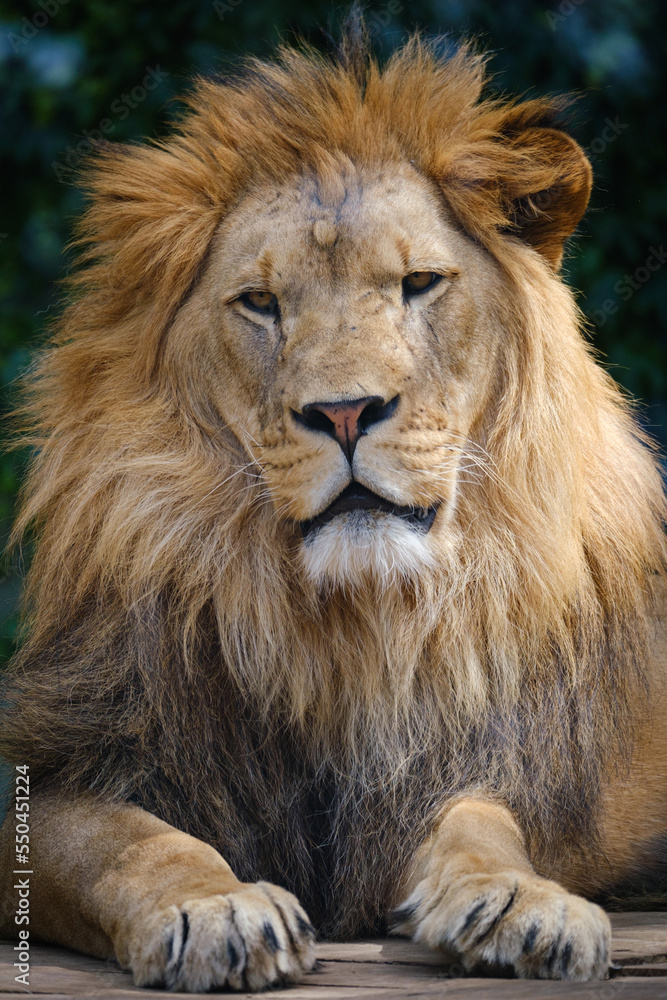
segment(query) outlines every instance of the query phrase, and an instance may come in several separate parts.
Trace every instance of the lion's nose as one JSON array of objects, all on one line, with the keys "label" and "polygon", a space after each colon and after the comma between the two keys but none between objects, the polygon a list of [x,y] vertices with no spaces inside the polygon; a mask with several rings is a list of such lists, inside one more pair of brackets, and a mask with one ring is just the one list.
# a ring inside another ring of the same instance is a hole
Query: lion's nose
[{"label": "lion's nose", "polygon": [[315,402],[304,405],[300,413],[292,409],[295,420],[303,426],[314,431],[323,431],[337,441],[351,464],[357,442],[371,426],[391,417],[398,404],[399,396],[397,395],[386,403],[380,396],[372,396],[354,400],[343,400],[328,402]]}]

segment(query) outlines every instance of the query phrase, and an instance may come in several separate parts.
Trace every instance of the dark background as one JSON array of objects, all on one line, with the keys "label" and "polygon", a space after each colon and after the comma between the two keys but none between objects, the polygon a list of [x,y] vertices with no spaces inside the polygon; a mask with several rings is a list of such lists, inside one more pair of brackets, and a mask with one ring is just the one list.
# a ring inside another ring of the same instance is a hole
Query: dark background
[{"label": "dark background", "polygon": [[[321,46],[320,28],[333,27],[348,8],[325,0],[177,0],[141,2],[104,0],[36,0],[0,8],[1,151],[3,207],[0,222],[0,286],[4,309],[0,337],[0,367],[6,410],[11,406],[12,387],[43,334],[47,314],[57,308],[57,280],[67,269],[66,244],[82,201],[71,180],[90,135],[124,142],[165,131],[179,106],[172,98],[185,90],[192,74],[222,69],[223,64],[243,53],[268,54],[278,39],[300,33]],[[641,402],[642,421],[667,445],[667,339],[661,329],[660,302],[665,300],[667,277],[662,241],[667,242],[667,191],[664,184],[663,142],[667,133],[666,56],[659,4],[648,0],[556,0],[550,4],[519,0],[372,0],[367,6],[369,28],[380,53],[386,53],[417,24],[430,33],[477,36],[493,56],[494,86],[501,90],[531,94],[577,91],[583,95],[576,108],[575,135],[588,151],[597,177],[593,199],[565,265],[567,280],[580,291],[580,305],[590,319],[591,340],[616,379]],[[18,578],[15,562],[5,559],[0,572],[0,618],[7,618],[0,637],[0,655],[7,655],[13,642]],[[25,455],[11,453],[0,460],[0,535],[5,539]]]}]

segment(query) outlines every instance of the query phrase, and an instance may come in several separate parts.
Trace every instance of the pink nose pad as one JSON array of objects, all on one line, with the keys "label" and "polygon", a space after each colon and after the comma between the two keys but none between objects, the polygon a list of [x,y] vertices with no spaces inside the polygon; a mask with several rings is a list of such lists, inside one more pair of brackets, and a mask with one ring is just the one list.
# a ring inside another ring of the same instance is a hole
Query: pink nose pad
[{"label": "pink nose pad", "polygon": [[338,442],[351,463],[356,444],[363,432],[359,419],[369,403],[369,398],[359,400],[328,404],[317,404],[318,411],[326,416],[333,423],[332,435]]},{"label": "pink nose pad", "polygon": [[354,400],[341,400],[329,402],[316,402],[305,405],[300,413],[292,409],[292,414],[297,423],[313,431],[324,432],[337,441],[351,465],[357,441],[373,425],[389,418],[394,412],[398,404],[398,395],[385,404],[381,396],[372,396]]}]

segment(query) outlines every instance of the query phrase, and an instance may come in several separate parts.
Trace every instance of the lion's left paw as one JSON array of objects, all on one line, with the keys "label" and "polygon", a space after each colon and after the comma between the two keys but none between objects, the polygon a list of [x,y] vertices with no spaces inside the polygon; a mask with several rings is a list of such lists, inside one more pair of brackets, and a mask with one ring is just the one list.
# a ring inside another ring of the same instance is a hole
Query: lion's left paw
[{"label": "lion's left paw", "polygon": [[492,874],[467,874],[456,877],[447,884],[432,877],[423,880],[405,902],[390,915],[393,933],[407,936],[434,949],[456,953],[467,972],[480,965],[511,967],[519,978],[587,980],[605,978],[608,972],[611,936],[610,920],[601,908],[565,890],[556,883],[534,875],[511,871]]}]

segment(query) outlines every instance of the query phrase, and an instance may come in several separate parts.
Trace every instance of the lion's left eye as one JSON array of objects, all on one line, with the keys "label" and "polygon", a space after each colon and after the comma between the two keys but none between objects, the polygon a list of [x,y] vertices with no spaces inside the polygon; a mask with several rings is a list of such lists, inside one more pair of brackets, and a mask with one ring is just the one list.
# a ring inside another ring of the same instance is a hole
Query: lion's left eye
[{"label": "lion's left eye", "polygon": [[255,311],[267,314],[276,314],[278,310],[278,302],[275,295],[266,291],[250,291],[240,296],[240,301],[247,307]]},{"label": "lion's left eye", "polygon": [[404,294],[408,296],[420,294],[428,290],[441,280],[441,275],[431,271],[414,271],[407,275],[402,281]]}]

